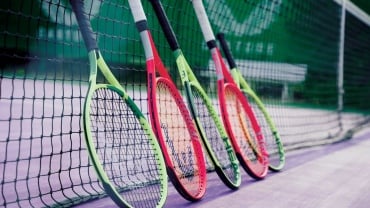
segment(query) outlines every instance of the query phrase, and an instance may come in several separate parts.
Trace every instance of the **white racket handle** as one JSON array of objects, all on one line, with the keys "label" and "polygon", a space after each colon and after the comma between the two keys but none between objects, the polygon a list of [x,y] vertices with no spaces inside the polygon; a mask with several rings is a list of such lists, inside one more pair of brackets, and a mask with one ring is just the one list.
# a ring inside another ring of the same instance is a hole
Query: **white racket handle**
[{"label": "white racket handle", "polygon": [[130,8],[134,18],[134,21],[137,22],[144,20],[146,21],[147,20],[146,17],[141,1],[142,0],[128,0]]},{"label": "white racket handle", "polygon": [[202,2],[202,0],[192,0],[193,7],[195,11],[199,23],[204,37],[207,43],[208,42],[212,40],[215,40],[215,37],[209,21],[206,11]]}]

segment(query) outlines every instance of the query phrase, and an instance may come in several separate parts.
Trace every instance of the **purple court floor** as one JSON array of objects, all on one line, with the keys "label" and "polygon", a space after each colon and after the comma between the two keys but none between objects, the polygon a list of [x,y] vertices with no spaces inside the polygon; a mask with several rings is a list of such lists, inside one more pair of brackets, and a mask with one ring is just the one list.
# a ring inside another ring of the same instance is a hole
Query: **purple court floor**
[{"label": "purple court floor", "polygon": [[[264,180],[256,181],[249,177],[243,170],[241,187],[235,191],[231,191],[220,181],[215,173],[208,174],[208,183],[206,195],[201,201],[194,203],[188,202],[180,196],[170,183],[168,198],[165,207],[201,207],[224,208],[237,208],[241,207],[256,208],[285,208],[289,207],[294,208],[319,208],[323,207],[328,208],[370,208],[370,126],[354,135],[352,139],[340,143],[307,149],[288,152],[287,157],[287,163],[285,169],[278,173],[270,173]],[[77,206],[81,208],[96,207],[116,207],[109,197]]]}]

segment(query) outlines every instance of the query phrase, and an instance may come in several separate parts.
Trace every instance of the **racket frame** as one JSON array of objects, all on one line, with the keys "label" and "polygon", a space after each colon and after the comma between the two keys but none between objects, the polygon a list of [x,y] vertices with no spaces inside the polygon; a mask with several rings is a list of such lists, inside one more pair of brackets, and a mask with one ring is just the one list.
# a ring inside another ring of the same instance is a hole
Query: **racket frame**
[{"label": "racket frame", "polygon": [[218,33],[216,36],[220,43],[223,52],[229,65],[232,76],[242,91],[253,99],[256,104],[258,108],[262,113],[270,129],[272,135],[275,141],[277,147],[277,151],[279,155],[279,164],[277,165],[269,164],[269,169],[273,171],[278,171],[282,170],[285,165],[285,155],[284,146],[281,140],[281,138],[274,122],[264,105],[262,101],[250,86],[246,80],[245,80],[236,64],[229,47],[226,41],[224,33]]},{"label": "racket frame", "polygon": [[[130,7],[139,33],[141,38],[145,53],[147,73],[148,96],[149,114],[153,130],[158,139],[166,164],[167,173],[171,181],[178,192],[181,196],[190,201],[198,201],[204,196],[206,189],[206,169],[205,160],[201,144],[199,138],[199,134],[183,99],[167,70],[160,58],[156,48],[150,31],[147,24],[147,21],[141,2],[136,0],[129,0]],[[160,122],[156,98],[156,84],[159,82],[167,83],[166,84],[175,98],[176,104],[181,112],[186,124],[191,140],[191,144],[196,157],[199,179],[199,188],[196,195],[191,194],[185,186],[181,182],[180,177],[176,172],[172,159],[168,151],[166,141]],[[159,77],[158,78],[156,72],[158,72]]]},{"label": "racket frame", "polygon": [[[241,177],[238,160],[232,146],[227,133],[219,117],[217,112],[214,108],[211,100],[200,84],[188,63],[180,47],[175,34],[165,12],[160,0],[149,0],[151,3],[156,14],[165,36],[175,58],[178,71],[188,104],[192,116],[205,148],[214,167],[216,172],[227,187],[234,190],[240,186],[241,182]],[[218,132],[227,152],[234,174],[234,179],[230,179],[223,170],[220,163],[211,147],[202,124],[197,114],[197,109],[194,103],[191,87],[196,88],[200,94],[203,101],[207,107],[207,109],[215,123]]]},{"label": "racket frame", "polygon": [[[119,192],[111,183],[98,156],[91,132],[90,109],[93,94],[97,89],[106,88],[111,90],[119,94],[138,120],[142,128],[147,135],[149,139],[150,144],[153,148],[154,153],[157,163],[159,172],[161,197],[157,203],[157,207],[163,207],[168,193],[168,180],[165,166],[165,162],[160,150],[160,147],[148,122],[143,114],[134,102],[129,96],[110,70],[103,58],[98,48],[90,23],[87,16],[84,12],[84,2],[81,0],[70,0],[70,3],[77,19],[88,53],[89,67],[89,85],[83,108],[82,122],[84,131],[84,136],[87,148],[88,154],[99,180],[102,184],[105,191],[119,207],[133,207],[130,203],[123,199]],[[109,84],[97,84],[96,81],[98,68]]]},{"label": "racket frame", "polygon": [[[206,43],[211,53],[213,62],[214,62],[217,76],[217,88],[220,105],[221,115],[228,134],[230,138],[237,156],[241,165],[250,176],[257,180],[262,179],[267,175],[268,169],[268,160],[267,153],[265,149],[265,141],[260,126],[248,101],[245,96],[240,96],[237,97],[246,113],[250,121],[257,140],[259,149],[255,149],[255,147],[251,146],[253,152],[257,153],[256,157],[258,157],[258,162],[261,166],[263,172],[256,172],[255,166],[250,159],[243,156],[242,151],[237,142],[231,126],[229,114],[228,115],[226,104],[225,90],[228,86],[235,90],[240,91],[239,95],[243,94],[228,69],[217,46],[216,40],[203,4],[201,0],[192,0],[193,7]],[[249,138],[245,135],[247,142],[250,143]]]}]

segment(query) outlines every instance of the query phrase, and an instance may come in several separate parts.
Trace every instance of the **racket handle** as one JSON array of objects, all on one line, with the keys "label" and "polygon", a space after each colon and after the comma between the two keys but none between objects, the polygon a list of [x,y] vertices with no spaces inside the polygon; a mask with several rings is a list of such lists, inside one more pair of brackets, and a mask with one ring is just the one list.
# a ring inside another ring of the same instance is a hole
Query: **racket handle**
[{"label": "racket handle", "polygon": [[166,38],[169,44],[172,51],[179,49],[179,45],[175,35],[164,10],[162,4],[159,0],[148,0],[150,1],[158,19],[161,26],[164,32]]},{"label": "racket handle", "polygon": [[215,37],[212,29],[207,15],[203,4],[202,1],[203,0],[192,0],[193,6],[194,9],[204,37],[208,45],[209,42],[215,42]]},{"label": "racket handle", "polygon": [[219,33],[218,32],[217,37],[221,45],[221,47],[225,55],[231,69],[236,68],[236,65],[231,53],[230,48],[229,48],[224,36],[224,33]]},{"label": "racket handle", "polygon": [[134,18],[134,20],[136,23],[144,20],[145,22],[147,19],[142,5],[141,0],[128,0],[129,4],[130,7]]},{"label": "racket handle", "polygon": [[75,14],[84,42],[86,47],[88,51],[89,52],[93,50],[98,49],[97,43],[92,30],[90,21],[89,20],[86,13],[84,11],[84,1],[82,0],[70,0],[70,3]]}]

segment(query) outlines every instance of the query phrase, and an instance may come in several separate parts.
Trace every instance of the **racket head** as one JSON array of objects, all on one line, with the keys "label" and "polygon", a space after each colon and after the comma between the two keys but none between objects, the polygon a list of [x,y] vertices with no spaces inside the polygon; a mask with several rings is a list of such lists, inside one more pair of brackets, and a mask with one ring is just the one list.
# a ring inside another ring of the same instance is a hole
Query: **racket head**
[{"label": "racket head", "polygon": [[175,85],[172,81],[158,54],[150,32],[148,28],[146,18],[140,1],[130,0],[129,3],[133,13],[137,28],[140,34],[145,53],[147,73],[148,98],[149,112],[153,130],[159,141],[166,164],[167,172],[171,181],[179,193],[186,199],[190,201],[195,201],[199,200],[204,196],[206,188],[206,170],[205,161],[198,133],[188,110],[181,95]]},{"label": "racket head", "polygon": [[266,148],[269,155],[269,169],[273,171],[280,171],[284,167],[285,163],[285,154],[283,144],[280,138],[280,136],[271,117],[262,101],[259,98],[243,77],[235,62],[228,44],[227,44],[224,33],[218,33],[217,38],[219,41],[222,49],[229,65],[232,71],[234,71],[239,81],[242,92],[249,102],[249,103],[256,115],[264,135],[266,143]]},{"label": "racket head", "polygon": [[[89,87],[87,96],[85,100],[82,118],[86,144],[92,164],[105,191],[119,207],[143,206],[155,207],[153,206],[163,207],[167,194],[167,181],[164,160],[160,152],[160,148],[148,123],[138,108],[124,90],[112,73],[99,52],[98,46],[88,17],[84,7],[84,1],[80,0],[69,0],[74,12],[88,53],[90,69]],[[96,84],[97,69],[99,68],[111,85]]]},{"label": "racket head", "polygon": [[276,172],[282,170],[285,165],[285,154],[284,147],[279,134],[272,119],[269,114],[267,110],[262,102],[254,92],[250,88],[244,89],[242,86],[242,91],[244,95],[247,99],[254,112],[259,123],[265,139],[265,143],[267,154],[268,152],[269,169]]},{"label": "racket head", "polygon": [[221,110],[224,114],[227,132],[232,139],[233,146],[240,163],[247,173],[252,177],[256,179],[262,179],[266,176],[268,169],[268,160],[263,135],[253,112],[243,94],[235,84],[231,83],[225,83],[223,90],[223,96],[220,104]]},{"label": "racket head", "polygon": [[[186,199],[190,201],[195,201],[199,200],[204,196],[206,188],[206,168],[204,156],[198,133],[183,98],[176,87],[171,80],[163,77],[156,78],[155,95],[149,95],[149,102],[155,102],[156,115],[151,113],[156,119],[152,120],[157,129],[160,129],[158,136],[167,165],[167,172],[171,181],[179,193]],[[155,101],[150,101],[150,98],[155,98]],[[150,110],[154,113],[154,108]]]},{"label": "racket head", "polygon": [[[167,171],[170,179],[179,193],[187,200],[194,201],[201,199],[204,195],[206,187],[206,169],[204,156],[198,133],[188,110],[181,95],[170,77],[159,56],[149,30],[144,10],[140,1],[129,0],[129,2],[137,28],[140,34],[145,53],[147,69],[148,93],[149,112],[152,124],[153,130],[157,136],[163,152],[167,167]],[[160,1],[150,1],[157,12],[161,10],[162,14],[165,15]],[[155,74],[159,75],[158,79]]]},{"label": "racket head", "polygon": [[238,159],[237,159],[228,136],[225,130],[217,112],[214,108],[211,100],[197,81],[187,82],[186,92],[189,105],[197,126],[202,138],[203,143],[217,173],[225,185],[232,189],[237,189],[241,183],[241,178]]},{"label": "racket head", "polygon": [[84,105],[83,122],[84,132],[90,158],[102,184],[104,189],[117,205],[123,207],[163,207],[167,196],[167,176],[164,161],[158,143],[145,118],[133,101],[128,97],[124,91],[112,85],[104,84],[95,85],[92,83],[89,88],[88,94]]}]

